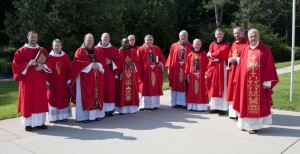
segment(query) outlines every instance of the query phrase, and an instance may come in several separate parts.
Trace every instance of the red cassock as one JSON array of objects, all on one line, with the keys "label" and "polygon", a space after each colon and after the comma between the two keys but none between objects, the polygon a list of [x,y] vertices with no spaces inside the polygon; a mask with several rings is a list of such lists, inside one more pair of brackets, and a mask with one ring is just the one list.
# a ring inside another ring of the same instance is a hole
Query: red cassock
[{"label": "red cassock", "polygon": [[[265,117],[271,114],[272,99],[271,95],[272,93],[272,89],[279,81],[275,66],[273,57],[269,47],[260,42],[259,45],[254,49],[250,49],[249,44],[241,54],[236,76],[235,77],[234,84],[236,85],[236,89],[233,100],[233,105],[234,109],[240,113],[240,118],[256,118]],[[272,81],[271,88],[267,89],[262,87],[264,81]]]},{"label": "red cassock", "polygon": [[187,62],[185,72],[188,77],[189,75],[189,81],[187,93],[187,103],[206,104],[208,104],[208,100],[207,91],[205,83],[205,74],[207,67],[208,62],[207,53],[204,51],[201,51],[197,52],[191,52],[187,57]]},{"label": "red cassock", "polygon": [[144,96],[156,96],[163,95],[162,89],[163,79],[163,70],[159,67],[158,66],[157,60],[165,66],[166,60],[160,48],[159,47],[154,45],[150,47],[144,44],[144,45],[139,48],[137,54],[138,59],[139,85],[139,92],[141,92],[143,97]]},{"label": "red cassock", "polygon": [[119,76],[122,79],[119,81],[117,81],[117,88],[119,92],[118,93],[116,101],[116,106],[120,107],[129,106],[139,106],[138,88],[136,84],[137,79],[135,75],[137,71],[135,65],[137,57],[136,53],[135,51],[131,49],[132,50],[120,50],[119,57],[118,59],[121,59],[120,67],[121,73]]},{"label": "red cassock", "polygon": [[[71,87],[72,91],[72,95],[76,98],[76,85],[75,83],[78,76],[80,76],[81,95],[82,99],[82,107],[84,111],[89,110],[94,110],[99,107],[99,111],[103,109],[104,94],[104,74],[101,73],[98,69],[94,69],[92,68],[90,72],[86,73],[81,71],[85,68],[92,63],[89,57],[87,50],[83,48],[79,48],[76,52],[74,57],[74,61],[72,69]],[[97,49],[98,48],[94,48],[95,58],[95,62],[101,63],[104,67],[105,61],[102,51]],[[99,102],[99,104],[95,102],[95,101]]]},{"label": "red cassock", "polygon": [[[226,98],[228,102],[231,101],[233,101],[234,86],[233,81],[236,73],[237,65],[236,63],[233,63],[228,71],[227,86],[227,96]],[[240,57],[241,53],[246,47],[249,43],[248,39],[245,36],[243,39],[237,42],[236,40],[233,44],[232,44],[230,52],[228,58],[235,57]]]},{"label": "red cassock", "polygon": [[172,91],[185,92],[186,92],[186,86],[187,88],[185,77],[184,70],[185,72],[185,64],[187,56],[191,51],[193,48],[191,43],[189,43],[182,45],[181,44],[177,42],[178,43],[173,43],[170,49],[170,51],[168,59],[166,63],[166,67],[169,71],[168,76],[169,81],[169,85],[172,89]]},{"label": "red cassock", "polygon": [[[47,74],[43,71],[36,71],[34,66],[29,66],[27,71],[25,75],[22,74],[29,62],[35,58],[40,48],[31,48],[21,47],[15,52],[14,59],[12,64],[13,74],[14,80],[19,82],[18,107],[18,111],[23,117],[27,118],[31,116],[31,114],[35,114],[39,113],[48,112],[48,106],[47,93],[46,82]],[[48,56],[48,52],[43,48],[41,48],[42,53],[46,56]]]},{"label": "red cassock", "polygon": [[[223,41],[219,43],[213,42],[210,44],[209,51],[210,51],[213,58],[209,58],[207,73],[206,83],[208,91],[208,96],[211,97],[222,97],[222,96],[224,89],[224,62],[228,59],[228,55],[230,51],[230,46],[229,42]],[[218,61],[214,61],[216,57],[218,59],[220,59]]]},{"label": "red cassock", "polygon": [[67,88],[67,81],[71,79],[72,64],[71,63],[69,56],[66,54],[60,57],[51,56],[51,53],[48,58],[47,65],[52,71],[52,73],[48,74],[47,82],[48,81],[50,85],[50,90],[48,90],[48,95],[49,103],[52,107],[56,107],[58,109],[62,109],[70,106],[70,91],[68,86]]},{"label": "red cassock", "polygon": [[[119,71],[118,69],[114,70],[112,68],[112,64],[106,65],[106,62],[104,66],[103,64],[105,71],[105,75],[104,73],[105,78],[105,82],[108,83],[106,87],[105,85],[104,98],[104,102],[107,103],[115,103],[116,93],[116,88],[115,75],[117,75]],[[102,48],[98,46],[95,47],[95,48],[102,51],[104,58],[106,58],[113,61],[115,65],[119,68],[120,67],[118,61],[120,61],[119,59],[115,59],[118,57],[119,51],[118,49],[112,46],[108,48]]]},{"label": "red cassock", "polygon": [[137,51],[139,47],[140,46],[130,46],[130,47],[133,51],[137,52]]}]

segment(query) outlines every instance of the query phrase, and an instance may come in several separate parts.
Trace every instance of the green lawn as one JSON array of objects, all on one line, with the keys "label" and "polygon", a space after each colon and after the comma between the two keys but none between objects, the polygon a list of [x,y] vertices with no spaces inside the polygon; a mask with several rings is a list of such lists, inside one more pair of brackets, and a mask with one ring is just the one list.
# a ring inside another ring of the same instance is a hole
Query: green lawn
[{"label": "green lawn", "polygon": [[3,119],[11,118],[19,116],[18,112],[17,114],[18,89],[18,82],[8,81],[6,82],[0,82],[0,120]]},{"label": "green lawn", "polygon": [[293,100],[292,102],[288,101],[290,100],[290,73],[283,74],[279,76],[279,82],[275,87],[273,90],[274,91],[273,96],[273,108],[283,110],[295,111],[300,112],[300,71],[295,71],[294,74],[294,91]]},{"label": "green lawn", "polygon": [[[291,66],[291,62],[289,61],[290,62],[286,62],[276,63],[275,66],[277,68],[279,68]],[[294,65],[299,64],[300,64],[300,60],[295,60],[294,63]]]}]

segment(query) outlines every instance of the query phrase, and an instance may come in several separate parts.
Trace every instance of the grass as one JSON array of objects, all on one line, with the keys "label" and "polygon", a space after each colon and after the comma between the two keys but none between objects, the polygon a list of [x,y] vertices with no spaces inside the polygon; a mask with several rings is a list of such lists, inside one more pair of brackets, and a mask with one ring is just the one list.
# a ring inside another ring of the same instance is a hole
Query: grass
[{"label": "grass", "polygon": [[279,76],[279,82],[275,87],[273,90],[274,91],[273,96],[273,108],[283,110],[295,111],[300,112],[300,71],[295,71],[294,74],[294,86],[293,101],[291,102],[289,101],[290,97],[290,73],[283,74]]},{"label": "grass", "polygon": [[17,111],[18,97],[18,82],[8,81],[6,82],[0,82],[0,120],[2,119],[6,119],[16,117],[20,116],[19,115]]},{"label": "grass", "polygon": [[[286,62],[276,63],[275,66],[277,68],[281,68],[291,66],[291,62],[289,61],[290,62]],[[299,64],[300,64],[300,60],[295,60],[294,63],[294,65]]]}]

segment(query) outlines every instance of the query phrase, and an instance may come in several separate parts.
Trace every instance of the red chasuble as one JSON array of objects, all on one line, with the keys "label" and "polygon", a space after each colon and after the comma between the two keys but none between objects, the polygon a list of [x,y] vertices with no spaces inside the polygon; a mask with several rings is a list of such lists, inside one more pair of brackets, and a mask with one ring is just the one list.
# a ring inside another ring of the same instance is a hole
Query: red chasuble
[{"label": "red chasuble", "polygon": [[48,74],[47,82],[48,81],[50,85],[50,90],[48,90],[48,95],[49,103],[52,107],[56,107],[58,109],[62,109],[70,106],[70,91],[68,86],[67,88],[67,81],[71,79],[71,71],[72,67],[71,62],[69,57],[66,53],[62,56],[55,56],[51,55],[52,51],[49,56],[46,64],[52,71],[52,73]]},{"label": "red chasuble", "polygon": [[[241,54],[240,61],[238,67],[236,76],[234,82],[236,86],[236,89],[233,100],[234,109],[240,113],[240,118],[256,118],[265,117],[271,114],[272,98],[271,96],[272,92],[272,88],[279,82],[272,54],[270,50],[267,46],[262,43],[260,43],[255,49],[251,49],[248,44],[245,50]],[[264,89],[262,85],[266,81],[272,81],[271,88],[269,89]]]},{"label": "red chasuble", "polygon": [[133,51],[137,52],[137,51],[139,47],[140,46],[130,46],[130,47]]},{"label": "red chasuble", "polygon": [[[48,112],[48,104],[47,95],[46,80],[47,74],[43,71],[36,71],[34,66],[29,66],[25,75],[21,74],[26,68],[29,62],[35,58],[40,48],[28,48],[24,46],[20,48],[15,52],[14,59],[12,65],[13,74],[14,80],[19,82],[18,106],[18,111],[23,117],[27,118],[34,114],[42,113],[44,112]],[[48,56],[48,52],[43,48],[41,48],[44,55]]]},{"label": "red chasuble", "polygon": [[[106,63],[103,65],[105,69],[105,75],[104,73],[105,78],[105,82],[108,83],[106,87],[105,85],[104,96],[104,102],[107,103],[115,103],[116,93],[116,86],[115,75],[117,75],[119,71],[118,69],[114,70],[112,68],[112,64],[106,65]],[[121,61],[117,59],[116,59],[118,55],[119,52],[118,49],[112,46],[107,48],[103,48],[98,45],[95,48],[102,51],[105,60],[105,58],[106,58],[113,61],[118,68],[119,68],[119,64],[120,65],[118,61]]]},{"label": "red chasuble", "polygon": [[118,77],[122,80],[117,81],[117,88],[119,92],[118,93],[116,101],[116,106],[120,107],[129,106],[139,106],[138,88],[136,84],[137,82],[136,75],[135,75],[137,71],[135,65],[135,61],[136,63],[137,56],[135,51],[131,49],[132,50],[120,50],[119,57],[118,59],[121,59],[120,67],[121,69],[121,73]]},{"label": "red chasuble", "polygon": [[198,52],[192,52],[188,54],[187,58],[187,62],[185,72],[188,77],[189,75],[189,81],[187,93],[187,103],[206,104],[208,104],[208,100],[207,91],[205,83],[205,74],[207,67],[208,62],[207,53],[204,51],[200,51]]},{"label": "red chasuble", "polygon": [[[222,94],[224,90],[224,60],[225,62],[228,58],[228,55],[230,51],[230,46],[229,42],[223,41],[219,43],[212,42],[210,45],[209,50],[210,51],[213,58],[209,58],[209,62],[208,65],[206,83],[207,83],[208,95],[210,97],[222,97]],[[217,62],[216,59],[219,59]]]},{"label": "red chasuble", "polygon": [[[236,73],[237,65],[236,63],[233,63],[228,71],[227,86],[227,96],[226,98],[228,102],[231,101],[233,101],[234,86],[233,81]],[[228,58],[235,57],[240,57],[241,53],[246,47],[249,43],[248,39],[245,36],[243,39],[238,42],[236,41],[232,44],[230,52]]]},{"label": "red chasuble", "polygon": [[163,72],[162,68],[158,67],[158,62],[162,63],[164,67],[166,60],[159,47],[154,45],[151,47],[146,46],[146,44],[145,44],[139,48],[137,53],[139,70],[139,84],[140,82],[139,88],[139,92],[141,92],[143,97],[144,96],[156,96],[163,95],[162,89],[163,79]]},{"label": "red chasuble", "polygon": [[[95,57],[94,55],[94,60],[91,60],[87,51],[85,48],[79,48],[76,52],[74,57],[74,61],[72,69],[71,87],[72,91],[72,95],[77,95],[76,94],[76,88],[75,90],[76,85],[75,83],[78,76],[80,76],[81,95],[82,99],[82,107],[84,111],[89,110],[94,110],[98,108],[101,110],[103,109],[104,93],[104,74],[103,74],[97,69],[93,69],[93,68],[87,73],[81,71],[94,61],[98,63],[101,63],[104,67],[104,63],[105,63],[102,51],[95,48],[94,49]],[[76,98],[75,96],[73,97]]]},{"label": "red chasuble", "polygon": [[172,89],[172,91],[185,92],[186,92],[186,85],[185,72],[184,74],[185,68],[187,55],[190,53],[193,48],[191,43],[184,44],[182,45],[178,42],[173,44],[172,44],[167,62],[166,63],[166,67],[169,71],[168,76],[169,81],[169,85]]}]

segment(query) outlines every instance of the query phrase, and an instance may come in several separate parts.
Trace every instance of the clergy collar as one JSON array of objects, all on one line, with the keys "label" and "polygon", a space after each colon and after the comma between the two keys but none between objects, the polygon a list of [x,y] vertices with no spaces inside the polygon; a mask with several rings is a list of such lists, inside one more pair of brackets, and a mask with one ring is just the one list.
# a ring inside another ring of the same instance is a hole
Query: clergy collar
[{"label": "clergy collar", "polygon": [[90,48],[86,47],[87,46],[83,43],[80,48],[83,48],[87,50],[93,50],[94,48],[95,47]]},{"label": "clergy collar", "polygon": [[49,55],[50,55],[54,57],[62,57],[65,53],[65,52],[61,50],[59,54],[56,53],[52,50]]},{"label": "clergy collar", "polygon": [[224,40],[226,39],[222,39],[222,41],[221,42],[217,42],[217,40],[213,41],[217,44],[221,44],[227,41]]},{"label": "clergy collar", "polygon": [[122,45],[119,49],[123,51],[130,51],[131,48],[130,47],[127,49],[125,49]]},{"label": "clergy collar", "polygon": [[99,43],[96,45],[102,48],[108,48],[112,47],[111,43],[109,42],[110,43],[106,46],[102,45],[102,42],[100,40]]},{"label": "clergy collar", "polygon": [[30,44],[25,43],[24,47],[28,48],[35,49],[40,47],[37,43],[34,47],[29,45]]},{"label": "clergy collar", "polygon": [[194,47],[192,50],[192,52],[197,53],[202,52],[200,51],[204,51],[200,48],[199,51],[196,51]]},{"label": "clergy collar", "polygon": [[177,42],[181,45],[185,45],[189,43],[189,41],[188,40],[184,42],[180,40]]},{"label": "clergy collar", "polygon": [[253,49],[255,49],[259,44],[259,40],[258,43],[253,46],[250,44],[250,48]]}]

